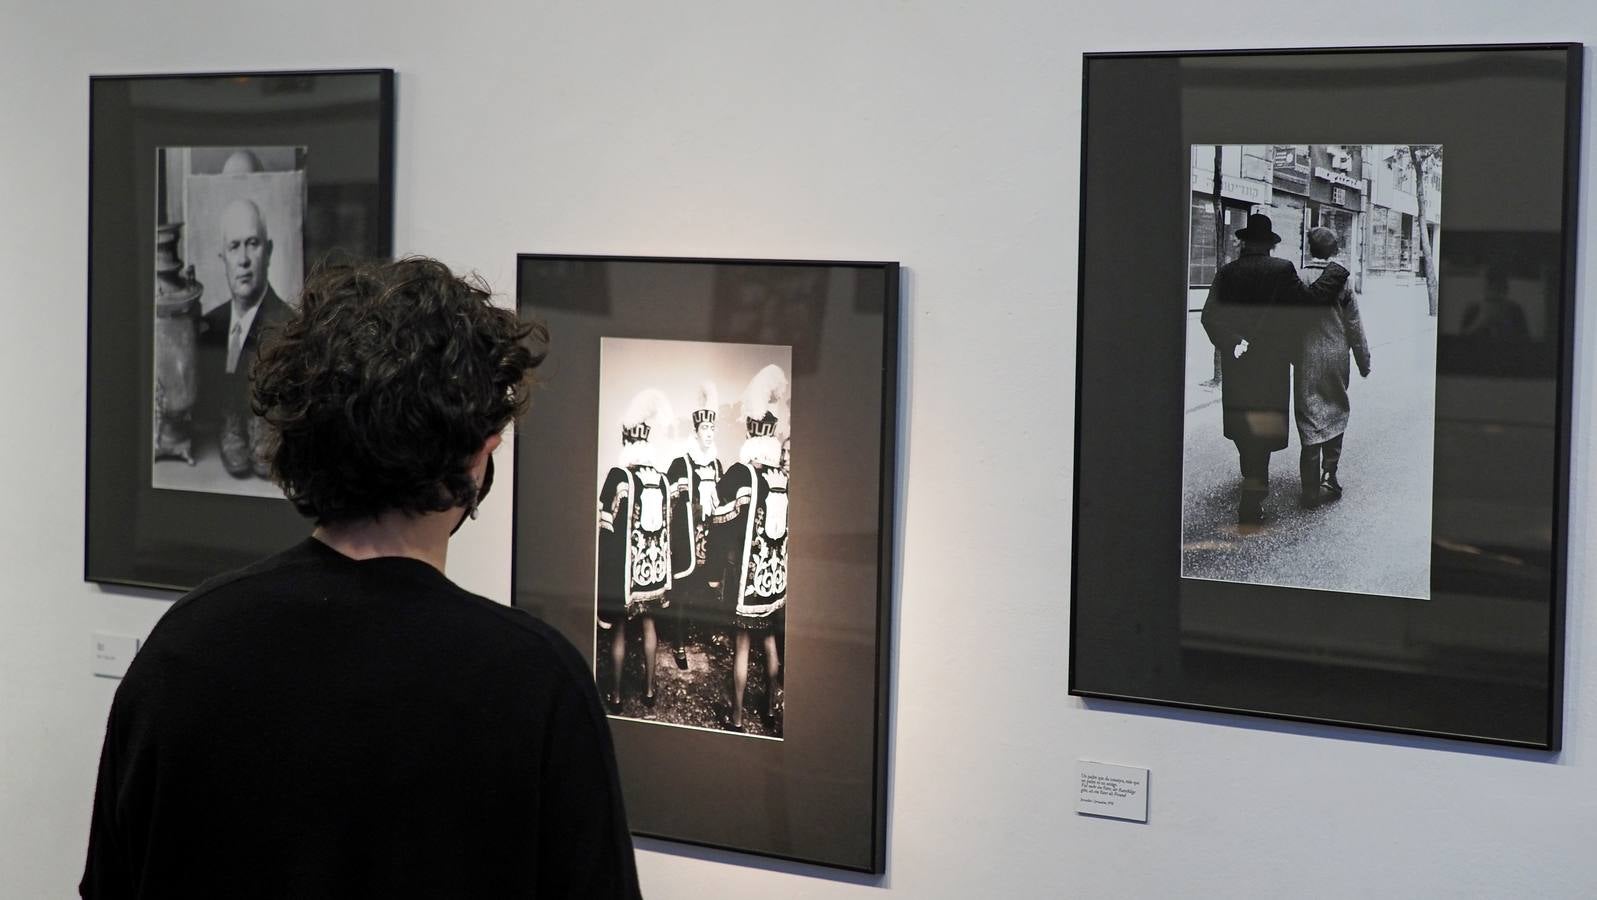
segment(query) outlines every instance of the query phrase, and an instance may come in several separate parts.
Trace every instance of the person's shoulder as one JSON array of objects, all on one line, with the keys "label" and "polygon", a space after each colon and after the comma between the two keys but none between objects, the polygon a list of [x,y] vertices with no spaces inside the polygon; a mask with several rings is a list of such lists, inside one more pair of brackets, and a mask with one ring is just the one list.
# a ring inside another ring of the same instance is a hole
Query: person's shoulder
[{"label": "person's shoulder", "polygon": [[1275,269],[1277,263],[1283,263],[1290,266],[1286,261],[1266,254],[1254,253],[1244,253],[1220,268],[1216,274],[1216,280],[1241,275],[1244,279],[1257,277],[1259,271],[1269,271]]},{"label": "person's shoulder", "polygon": [[225,334],[229,326],[229,303],[224,301],[201,315],[201,322],[200,335],[203,337],[207,335]]},{"label": "person's shoulder", "polygon": [[178,599],[168,611],[166,618],[179,611],[204,602],[207,598],[221,594],[226,594],[255,580],[286,569],[290,569],[300,565],[308,565],[311,561],[304,541],[291,547],[246,566],[211,577]]},{"label": "person's shoulder", "polygon": [[[586,683],[590,678],[588,666],[577,649],[566,636],[527,610],[500,603],[462,588],[450,582],[446,589],[462,604],[465,619],[486,634],[506,635],[505,645],[512,658],[522,663],[572,678],[579,683]],[[477,644],[479,650],[489,645]]]},{"label": "person's shoulder", "polygon": [[161,616],[143,642],[124,680],[124,685],[137,681],[145,666],[152,665],[151,661],[168,654],[186,654],[201,645],[220,628],[226,630],[238,627],[239,615],[262,593],[278,583],[273,576],[294,579],[293,570],[309,563],[309,547],[301,543],[247,566],[220,574],[208,579],[173,602]]},{"label": "person's shoulder", "polygon": [[268,284],[266,293],[263,298],[262,307],[262,313],[271,320],[277,320],[293,316],[296,310],[279,296],[272,287]]}]

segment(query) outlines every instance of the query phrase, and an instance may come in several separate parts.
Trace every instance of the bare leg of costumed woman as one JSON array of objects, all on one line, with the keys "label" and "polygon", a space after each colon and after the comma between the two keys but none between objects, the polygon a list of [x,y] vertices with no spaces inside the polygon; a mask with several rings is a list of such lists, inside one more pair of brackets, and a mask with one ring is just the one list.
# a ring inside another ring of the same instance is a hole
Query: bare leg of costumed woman
[{"label": "bare leg of costumed woman", "polygon": [[654,682],[655,678],[657,645],[657,634],[653,616],[646,615],[642,617],[643,635],[643,648],[645,680],[645,688],[644,701],[645,705],[652,707],[655,702]]},{"label": "bare leg of costumed woman", "polygon": [[734,730],[742,730],[743,724],[744,694],[748,678],[748,661],[750,645],[750,635],[746,628],[737,628],[734,637],[734,659],[733,670],[734,684],[731,726]]},{"label": "bare leg of costumed woman", "polygon": [[620,712],[622,674],[625,657],[625,622],[623,618],[617,621],[612,628],[613,632],[610,651],[612,659],[612,683],[611,690],[607,698],[614,712]]},{"label": "bare leg of costumed woman", "polygon": [[778,654],[777,639],[774,630],[765,636],[764,641],[767,680],[766,707],[764,722],[767,730],[774,732],[776,715],[780,693],[777,680],[781,669],[781,662]]}]

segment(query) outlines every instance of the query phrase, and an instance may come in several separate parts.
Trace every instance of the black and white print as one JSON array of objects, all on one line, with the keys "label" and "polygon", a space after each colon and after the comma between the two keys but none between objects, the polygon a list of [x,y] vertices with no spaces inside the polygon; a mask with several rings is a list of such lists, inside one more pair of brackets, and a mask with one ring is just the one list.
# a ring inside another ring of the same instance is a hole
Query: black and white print
[{"label": "black and white print", "polygon": [[610,713],[618,717],[781,739],[786,709],[783,687],[788,593],[792,349],[788,346],[715,342],[601,338],[599,378],[595,598],[595,681]]},{"label": "black and white print", "polygon": [[1191,149],[1182,505],[1182,577],[1417,598],[1429,598],[1437,339],[1443,148],[1436,144],[1193,145]]},{"label": "black and white print", "polygon": [[306,207],[306,147],[157,147],[156,259],[151,486],[158,488],[281,498],[261,454],[264,429],[249,408],[249,371],[264,333],[289,315],[304,280],[304,226]]}]

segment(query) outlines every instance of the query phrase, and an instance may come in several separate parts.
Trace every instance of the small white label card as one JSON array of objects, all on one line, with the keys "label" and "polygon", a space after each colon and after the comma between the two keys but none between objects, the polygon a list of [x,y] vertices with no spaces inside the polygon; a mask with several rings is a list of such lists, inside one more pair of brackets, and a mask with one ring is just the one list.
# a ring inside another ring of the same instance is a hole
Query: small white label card
[{"label": "small white label card", "polygon": [[93,634],[93,671],[95,675],[116,678],[121,678],[125,676],[130,663],[139,648],[140,642],[137,637],[98,632]]},{"label": "small white label card", "polygon": [[1076,810],[1077,814],[1086,814],[1147,823],[1149,769],[1107,764],[1085,760],[1078,760],[1079,783]]}]

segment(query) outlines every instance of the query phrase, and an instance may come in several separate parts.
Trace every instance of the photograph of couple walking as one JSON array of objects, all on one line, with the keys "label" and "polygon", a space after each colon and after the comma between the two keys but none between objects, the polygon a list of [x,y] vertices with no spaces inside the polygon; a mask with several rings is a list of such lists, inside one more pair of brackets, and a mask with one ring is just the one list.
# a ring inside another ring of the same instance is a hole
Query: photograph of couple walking
[{"label": "photograph of couple walking", "polygon": [[1419,598],[1429,597],[1432,480],[1442,147],[1411,145],[1192,145],[1191,159],[1183,466],[1182,577]]}]

